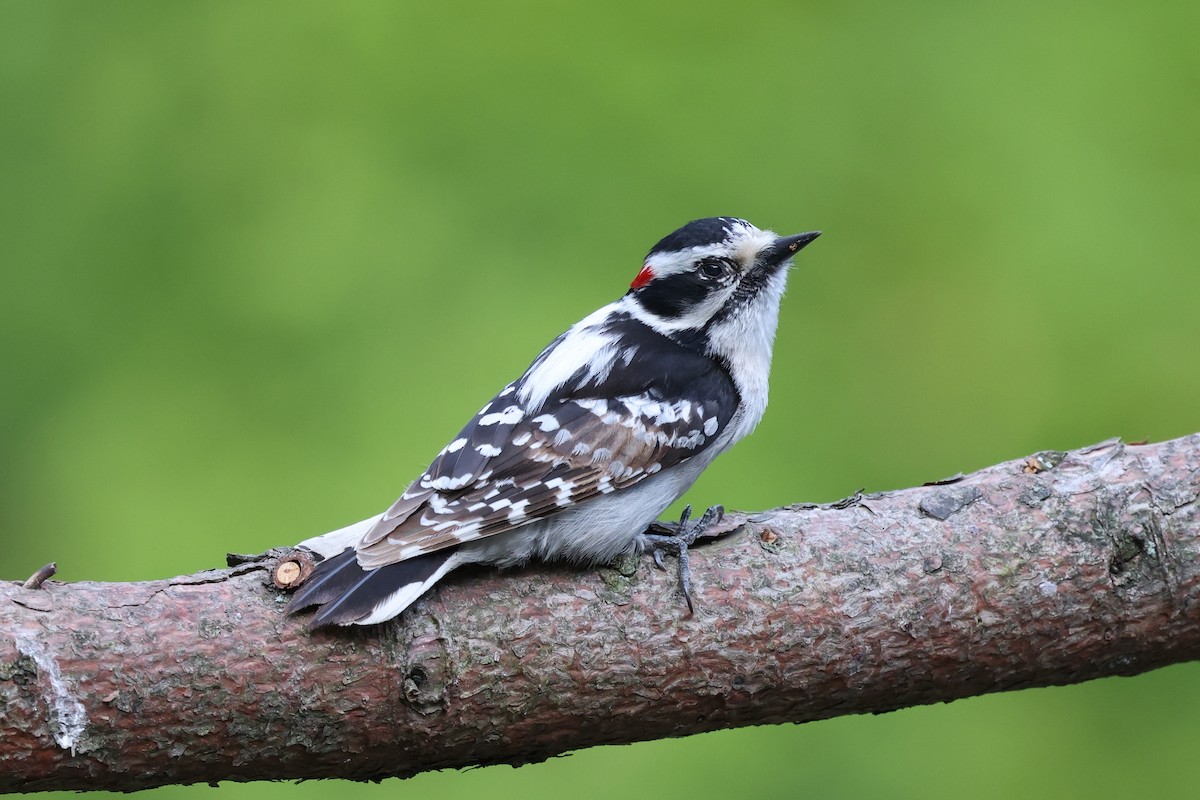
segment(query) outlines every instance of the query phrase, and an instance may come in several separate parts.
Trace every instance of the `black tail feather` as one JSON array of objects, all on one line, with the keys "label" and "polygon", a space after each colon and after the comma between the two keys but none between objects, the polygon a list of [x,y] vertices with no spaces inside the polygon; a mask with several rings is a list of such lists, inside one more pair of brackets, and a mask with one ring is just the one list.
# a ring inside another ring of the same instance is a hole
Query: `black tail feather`
[{"label": "black tail feather", "polygon": [[421,584],[430,578],[453,553],[452,549],[433,552],[374,569],[364,569],[358,564],[356,551],[349,549],[319,563],[305,585],[293,596],[286,609],[286,613],[292,614],[312,606],[320,606],[309,627],[316,628],[333,624],[349,624],[367,617],[379,603],[410,584]]},{"label": "black tail feather", "polygon": [[[285,610],[289,614],[295,613],[311,606],[325,604],[337,598],[345,590],[347,582],[357,580],[361,575],[361,568],[356,570],[351,568],[357,567],[356,553],[352,548],[330,557],[318,563],[309,579],[292,597]],[[338,580],[338,574],[349,572],[348,577]]]}]

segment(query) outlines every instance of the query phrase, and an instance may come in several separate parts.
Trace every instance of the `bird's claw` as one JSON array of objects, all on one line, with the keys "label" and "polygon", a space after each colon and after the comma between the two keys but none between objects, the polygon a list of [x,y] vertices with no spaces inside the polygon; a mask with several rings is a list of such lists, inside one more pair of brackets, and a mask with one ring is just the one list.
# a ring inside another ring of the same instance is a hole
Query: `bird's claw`
[{"label": "bird's claw", "polygon": [[723,507],[719,505],[709,507],[699,520],[691,521],[692,506],[688,505],[684,508],[678,523],[652,523],[642,537],[645,544],[651,551],[656,567],[665,571],[662,555],[663,551],[670,551],[677,556],[679,563],[679,583],[689,610],[689,615],[694,613],[694,606],[691,594],[691,579],[689,553],[689,548],[709,526],[720,521],[724,513]]}]

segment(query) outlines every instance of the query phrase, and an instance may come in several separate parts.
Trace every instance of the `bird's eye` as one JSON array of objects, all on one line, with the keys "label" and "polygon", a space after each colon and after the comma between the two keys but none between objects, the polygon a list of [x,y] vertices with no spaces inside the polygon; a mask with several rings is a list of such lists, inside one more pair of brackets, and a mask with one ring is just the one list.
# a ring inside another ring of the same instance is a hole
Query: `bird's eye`
[{"label": "bird's eye", "polygon": [[719,260],[713,259],[707,259],[699,263],[699,269],[701,276],[707,279],[716,279],[722,276],[725,271],[725,264]]}]

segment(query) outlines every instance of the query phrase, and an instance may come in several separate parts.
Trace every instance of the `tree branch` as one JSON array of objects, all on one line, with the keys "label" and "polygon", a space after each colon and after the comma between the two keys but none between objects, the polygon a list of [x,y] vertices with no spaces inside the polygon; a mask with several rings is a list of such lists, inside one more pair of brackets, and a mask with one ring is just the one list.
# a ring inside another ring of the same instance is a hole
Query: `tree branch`
[{"label": "tree branch", "polygon": [[696,615],[688,619],[673,575],[649,568],[649,559],[592,572],[544,565],[503,572],[461,571],[394,623],[374,628],[306,633],[303,619],[281,615],[285,595],[268,585],[271,559],[147,584],[0,584],[0,791],[59,789],[136,789],[191,782],[318,777],[373,779],[445,767],[537,761],[569,750],[755,724],[802,721],[942,701],[981,693],[1129,674],[1200,657],[1200,434],[1155,445],[1107,443],[1066,454],[1044,453],[937,485],[865,496],[842,507],[798,506],[749,516],[733,513],[723,527],[732,534],[694,552]]}]

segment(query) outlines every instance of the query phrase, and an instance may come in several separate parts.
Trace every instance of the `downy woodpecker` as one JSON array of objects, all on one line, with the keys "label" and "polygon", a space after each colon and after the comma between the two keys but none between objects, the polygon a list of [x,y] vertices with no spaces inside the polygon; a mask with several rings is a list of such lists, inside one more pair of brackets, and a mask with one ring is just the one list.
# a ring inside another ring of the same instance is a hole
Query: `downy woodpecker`
[{"label": "downy woodpecker", "polygon": [[685,513],[677,525],[656,524],[656,517],[687,490],[713,459],[754,430],[766,409],[772,348],[790,260],[820,232],[781,237],[733,217],[694,220],[656,243],[625,295],[579,321],[547,346],[523,374],[486,403],[385,513],[298,544],[322,560],[288,605],[289,613],[318,605],[311,627],[379,623],[398,615],[448,572],[465,563],[516,566],[532,559],[561,560],[588,565],[605,564],[626,553],[652,550],[659,565],[662,549],[680,556],[680,581],[690,608],[687,547],[721,511],[715,506],[696,522]]}]

